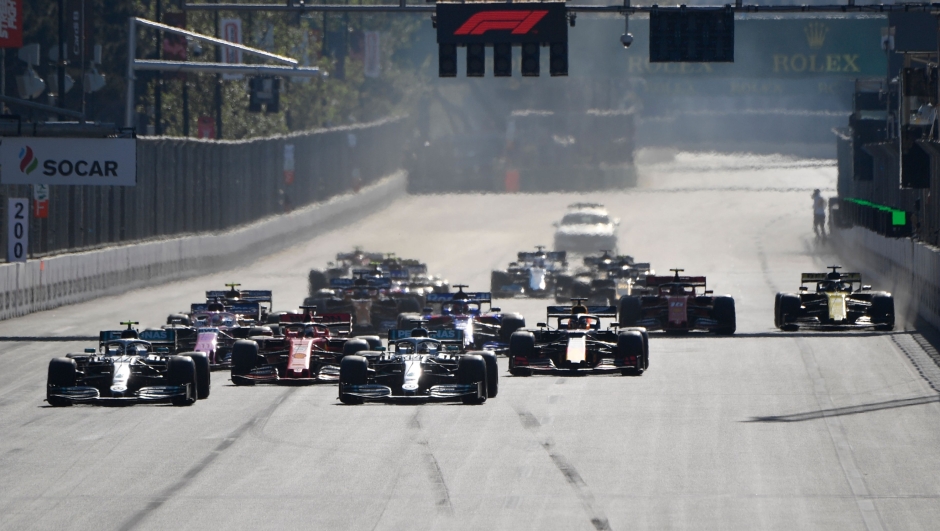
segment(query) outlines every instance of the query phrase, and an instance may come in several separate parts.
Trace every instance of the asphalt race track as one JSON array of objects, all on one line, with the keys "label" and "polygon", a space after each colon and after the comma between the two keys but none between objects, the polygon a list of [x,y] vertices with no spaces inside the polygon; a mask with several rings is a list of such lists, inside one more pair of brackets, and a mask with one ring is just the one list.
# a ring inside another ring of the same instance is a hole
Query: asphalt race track
[{"label": "asphalt race track", "polygon": [[[672,266],[708,276],[709,287],[736,298],[739,335],[728,338],[696,336],[651,339],[651,368],[643,377],[501,377],[499,396],[483,405],[341,406],[334,386],[235,388],[225,372],[213,373],[212,397],[189,408],[158,406],[48,408],[43,400],[48,359],[89,346],[92,342],[2,342],[0,350],[0,529],[467,529],[558,530],[591,529],[936,529],[940,516],[940,408],[938,397],[898,345],[911,334],[786,334],[772,329],[774,292],[797,288],[801,271],[818,271],[835,260],[812,236],[810,192],[815,186],[834,193],[835,165],[781,159],[680,155],[677,160],[644,166],[639,190],[589,195],[467,195],[410,197],[348,229],[328,233],[243,269],[111,297],[0,323],[0,336],[89,336],[129,318],[153,326],[225,282],[238,281],[246,288],[273,289],[276,309],[294,308],[306,294],[306,270],[355,245],[422,259],[452,282],[487,290],[491,268],[505,266],[518,250],[551,242],[552,223],[573,199],[601,200],[620,218],[621,249],[665,273]],[[531,326],[543,319],[546,301],[501,300],[500,307],[523,312]]]}]

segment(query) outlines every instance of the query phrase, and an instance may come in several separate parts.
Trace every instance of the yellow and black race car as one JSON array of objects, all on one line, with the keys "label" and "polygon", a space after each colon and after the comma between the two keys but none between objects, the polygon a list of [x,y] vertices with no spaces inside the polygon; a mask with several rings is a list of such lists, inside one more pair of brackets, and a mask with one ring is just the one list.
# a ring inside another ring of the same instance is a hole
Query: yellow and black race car
[{"label": "yellow and black race car", "polygon": [[[871,291],[871,286],[863,285],[860,273],[852,272],[840,273],[841,266],[829,266],[831,273],[803,273],[799,293],[777,293],[775,303],[775,326],[785,331],[794,331],[802,327],[812,327],[820,329],[873,328],[880,330],[893,330],[895,323],[894,297],[888,292]],[[807,284],[814,286],[813,290]]]}]

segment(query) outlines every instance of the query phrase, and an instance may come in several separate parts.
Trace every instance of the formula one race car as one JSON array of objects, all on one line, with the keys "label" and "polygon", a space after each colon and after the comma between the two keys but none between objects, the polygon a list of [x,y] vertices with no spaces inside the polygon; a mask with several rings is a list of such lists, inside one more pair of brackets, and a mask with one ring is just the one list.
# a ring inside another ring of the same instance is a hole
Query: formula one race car
[{"label": "formula one race car", "polygon": [[583,257],[583,265],[576,270],[556,277],[555,301],[560,303],[575,298],[586,299],[588,304],[603,305],[615,305],[621,296],[630,295],[638,296],[650,293],[646,283],[646,278],[654,273],[649,263],[636,263],[631,255],[614,255],[606,249],[600,255],[591,255]]},{"label": "formula one race car", "polygon": [[418,312],[423,306],[425,296],[396,290],[393,279],[379,268],[364,270],[353,271],[354,278],[334,278],[330,280],[331,290],[321,290],[316,298],[312,297],[305,298],[305,306],[315,306],[321,311],[333,313],[342,312],[353,314],[354,334],[377,334],[396,326],[398,315],[403,312]]},{"label": "formula one race car", "polygon": [[539,323],[539,330],[521,330],[514,332],[510,339],[509,356],[510,373],[516,376],[551,373],[573,374],[582,373],[619,373],[623,375],[642,375],[649,365],[648,336],[643,328],[617,329],[616,322],[606,328],[601,328],[601,318],[615,319],[617,315],[615,306],[582,306],[583,299],[574,299],[574,306],[548,306],[548,320],[557,319],[557,327],[551,328],[545,323]]},{"label": "formula one race car", "polygon": [[427,265],[416,260],[399,258],[390,253],[368,253],[356,248],[352,253],[337,253],[336,262],[330,262],[325,270],[310,270],[308,283],[309,297],[314,298],[322,297],[321,290],[328,290],[333,287],[330,281],[334,279],[355,277],[354,272],[369,268],[381,270],[382,275],[394,280],[394,290],[419,295],[431,292],[449,292],[449,287],[447,281],[436,276],[429,275]]},{"label": "formula one race car", "polygon": [[343,357],[340,368],[339,385],[339,400],[345,404],[360,404],[366,401],[402,402],[406,403],[459,400],[467,404],[480,404],[498,394],[498,371],[495,353],[487,352],[463,352],[463,339],[461,330],[428,331],[422,328],[411,330],[389,329],[389,350],[365,351]]},{"label": "formula one race car", "polygon": [[[403,313],[398,315],[398,329],[410,329],[421,323],[426,323],[429,330],[461,330],[466,349],[502,350],[508,347],[509,338],[514,331],[525,326],[524,317],[517,313],[503,313],[500,308],[491,306],[491,294],[487,292],[464,292],[465,285],[455,285],[457,292],[445,294],[432,293],[427,296],[428,305],[439,305],[439,311],[433,306],[426,307],[422,314],[412,313]],[[490,305],[489,311],[484,311],[484,305]]]},{"label": "formula one race car", "polygon": [[[871,291],[871,286],[862,285],[861,273],[839,273],[840,266],[829,266],[831,273],[802,273],[799,293],[777,293],[775,301],[775,326],[786,331],[795,331],[801,327],[838,328],[857,328],[874,327],[879,330],[893,330],[895,323],[894,297],[889,293]],[[815,284],[815,291],[810,291],[806,284]]]},{"label": "formula one race car", "polygon": [[[662,330],[668,332],[686,332],[694,330],[708,331],[721,335],[732,335],[736,329],[736,318],[734,301],[731,296],[714,296],[711,291],[706,289],[706,277],[679,276],[683,269],[671,269],[675,276],[648,276],[645,281],[648,288],[655,290],[654,294],[640,297],[634,296],[625,296],[620,299],[619,322],[621,327],[641,326],[651,330]],[[704,289],[700,293],[697,288]]]},{"label": "formula one race car", "polygon": [[204,354],[193,352],[169,356],[168,347],[157,347],[175,343],[174,330],[147,330],[139,332],[131,327],[138,322],[122,322],[128,329],[99,332],[99,350],[91,348],[80,354],[72,354],[50,360],[47,383],[47,402],[52,406],[67,406],[78,403],[92,403],[106,405],[124,405],[149,402],[169,402],[177,406],[187,406],[208,397],[210,392],[210,377],[208,361]]},{"label": "formula one race car", "polygon": [[565,251],[553,252],[545,252],[543,246],[537,246],[537,252],[517,252],[517,261],[510,263],[508,269],[501,271],[491,271],[491,294],[497,298],[505,298],[517,296],[544,298],[551,296],[555,289],[555,277],[566,269],[566,255]]},{"label": "formula one race car", "polygon": [[252,385],[262,383],[271,383],[283,385],[305,385],[324,382],[335,382],[338,376],[339,360],[342,356],[380,344],[376,336],[371,343],[364,339],[349,340],[347,336],[338,334],[347,333],[351,327],[351,316],[347,314],[322,314],[311,317],[309,313],[282,313],[279,328],[281,335],[275,336],[268,327],[259,327],[261,335],[254,335],[246,340],[237,340],[232,348],[231,379],[235,385]]}]

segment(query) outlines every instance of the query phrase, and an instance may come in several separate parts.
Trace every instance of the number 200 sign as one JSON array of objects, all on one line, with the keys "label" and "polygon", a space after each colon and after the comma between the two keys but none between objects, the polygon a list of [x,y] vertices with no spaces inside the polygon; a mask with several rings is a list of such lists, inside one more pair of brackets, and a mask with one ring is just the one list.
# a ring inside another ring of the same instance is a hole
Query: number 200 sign
[{"label": "number 200 sign", "polygon": [[29,211],[27,199],[17,198],[9,198],[8,203],[8,253],[7,258],[8,262],[26,262],[28,251],[28,219]]}]

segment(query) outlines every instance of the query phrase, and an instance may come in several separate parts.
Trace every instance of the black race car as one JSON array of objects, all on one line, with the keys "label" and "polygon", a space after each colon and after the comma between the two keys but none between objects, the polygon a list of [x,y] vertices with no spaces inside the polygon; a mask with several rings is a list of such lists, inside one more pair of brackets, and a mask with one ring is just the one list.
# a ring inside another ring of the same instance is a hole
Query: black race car
[{"label": "black race car", "polygon": [[[839,273],[840,266],[828,266],[832,270],[827,273],[802,273],[799,293],[777,293],[775,301],[775,326],[786,331],[794,331],[802,327],[813,327],[821,329],[864,328],[874,327],[879,330],[893,330],[895,323],[895,313],[893,296],[886,292],[871,291],[871,286],[862,284],[861,274],[856,272]],[[806,285],[813,285],[813,291]]]},{"label": "black race car", "polygon": [[509,371],[516,376],[528,376],[535,374],[617,373],[636,376],[642,375],[649,365],[648,336],[643,328],[618,329],[617,324],[613,323],[605,329],[601,327],[601,318],[615,319],[617,315],[615,306],[582,306],[583,300],[575,299],[574,306],[548,306],[548,318],[557,320],[555,328],[539,322],[537,330],[518,330],[511,336],[509,350]]},{"label": "black race car", "polygon": [[91,348],[80,354],[71,354],[50,360],[47,383],[47,402],[52,406],[58,407],[81,403],[112,405],[125,405],[150,402],[168,402],[178,406],[192,405],[198,399],[208,398],[210,391],[209,364],[205,354],[196,352],[170,355],[169,348],[155,345],[175,343],[175,330],[146,330],[139,332],[131,327],[139,323],[129,321],[123,323],[128,329],[99,332],[99,350]]},{"label": "black race car", "polygon": [[468,404],[480,404],[498,394],[498,373],[496,357],[492,352],[463,352],[462,330],[429,331],[423,328],[411,330],[392,329],[388,331],[389,350],[360,351],[356,354],[343,357],[340,364],[339,387],[339,400],[345,404],[360,404],[366,401],[379,401],[408,403],[458,400]]},{"label": "black race car", "polygon": [[491,272],[491,292],[494,298],[507,298],[517,296],[540,298],[550,297],[555,290],[555,278],[564,272],[567,266],[565,251],[545,252],[543,246],[537,246],[537,252],[517,252],[517,261],[510,263],[506,270],[496,270]]}]

